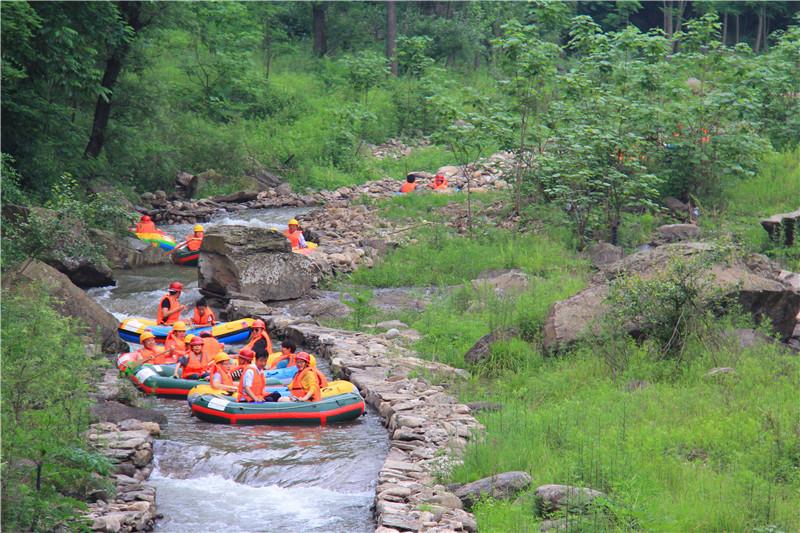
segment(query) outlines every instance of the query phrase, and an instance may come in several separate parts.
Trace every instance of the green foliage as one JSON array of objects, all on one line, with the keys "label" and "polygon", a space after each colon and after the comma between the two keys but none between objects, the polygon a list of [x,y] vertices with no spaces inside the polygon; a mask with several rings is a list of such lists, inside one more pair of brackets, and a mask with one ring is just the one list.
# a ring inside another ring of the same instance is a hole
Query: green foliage
[{"label": "green foliage", "polygon": [[368,94],[371,89],[379,85],[389,74],[389,70],[386,58],[377,53],[369,51],[363,51],[353,55],[348,55],[343,57],[339,60],[345,68],[346,76],[348,82],[351,88],[358,94],[362,95],[364,106],[368,101]]},{"label": "green foliage", "polygon": [[351,291],[347,294],[342,296],[341,301],[353,311],[348,318],[353,329],[358,330],[364,325],[366,318],[372,314],[372,310],[370,306],[370,302],[373,297],[372,291],[366,290],[362,291]]},{"label": "green foliage", "polygon": [[44,291],[35,287],[22,293],[3,292],[2,358],[3,362],[2,387],[2,524],[4,530],[51,531],[65,526],[78,529],[78,517],[83,505],[79,501],[91,489],[108,487],[97,483],[92,473],[108,474],[111,466],[105,458],[86,449],[83,436],[89,420],[88,384],[97,364],[87,355],[78,335],[78,325],[70,319],[63,317],[51,307]]}]

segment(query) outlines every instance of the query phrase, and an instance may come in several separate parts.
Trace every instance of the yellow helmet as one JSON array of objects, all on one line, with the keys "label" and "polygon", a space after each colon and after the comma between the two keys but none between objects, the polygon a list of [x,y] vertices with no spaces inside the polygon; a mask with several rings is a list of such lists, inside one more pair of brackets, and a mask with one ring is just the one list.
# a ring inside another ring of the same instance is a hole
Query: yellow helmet
[{"label": "yellow helmet", "polygon": [[154,334],[149,331],[146,331],[140,335],[140,343],[144,343],[144,341],[149,339],[153,339],[155,338]]},{"label": "yellow helmet", "polygon": [[288,225],[298,225],[299,227],[299,223],[298,220],[293,218],[294,219],[289,220]]},{"label": "yellow helmet", "polygon": [[191,340],[195,338],[195,335],[191,334],[185,335],[184,342],[187,343],[187,344],[191,342]]},{"label": "yellow helmet", "polygon": [[222,351],[218,353],[212,359],[214,363],[219,363],[221,362],[230,360],[230,358],[228,354]]},{"label": "yellow helmet", "polygon": [[204,230],[203,226],[199,224],[195,224],[193,230],[195,232],[204,232]]},{"label": "yellow helmet", "polygon": [[173,332],[180,331],[186,332],[187,330],[187,326],[185,322],[181,321],[178,321],[173,324]]}]

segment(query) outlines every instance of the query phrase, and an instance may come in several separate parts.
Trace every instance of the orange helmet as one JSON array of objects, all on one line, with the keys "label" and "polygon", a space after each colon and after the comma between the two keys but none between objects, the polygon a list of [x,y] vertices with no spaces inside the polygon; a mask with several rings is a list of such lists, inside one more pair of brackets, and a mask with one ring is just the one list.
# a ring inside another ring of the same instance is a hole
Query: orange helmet
[{"label": "orange helmet", "polygon": [[296,361],[304,361],[305,363],[310,365],[311,359],[310,360],[310,355],[306,352],[299,352],[296,356]]},{"label": "orange helmet", "polygon": [[244,348],[240,350],[238,354],[240,359],[247,361],[251,361],[254,357],[256,353],[252,350],[247,348]]},{"label": "orange helmet", "polygon": [[151,221],[151,217],[147,215],[143,215],[140,220],[142,222],[149,222]]},{"label": "orange helmet", "polygon": [[175,281],[171,283],[170,282],[169,289],[171,291],[175,291],[179,292],[183,290],[183,286],[181,282]]},{"label": "orange helmet", "polygon": [[266,329],[266,326],[263,320],[259,319],[256,319],[253,323],[251,327],[253,329],[259,328]]},{"label": "orange helmet", "polygon": [[194,336],[191,340],[190,342],[190,346],[200,345],[200,346],[204,345],[204,342],[202,338],[198,336]]}]

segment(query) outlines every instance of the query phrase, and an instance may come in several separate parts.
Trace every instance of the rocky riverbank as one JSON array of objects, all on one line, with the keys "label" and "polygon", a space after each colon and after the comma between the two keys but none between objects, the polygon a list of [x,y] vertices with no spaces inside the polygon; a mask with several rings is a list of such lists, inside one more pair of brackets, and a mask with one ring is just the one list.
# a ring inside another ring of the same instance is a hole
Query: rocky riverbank
[{"label": "rocky riverbank", "polygon": [[420,359],[412,352],[395,343],[389,334],[375,335],[331,329],[305,323],[294,323],[283,316],[264,316],[270,330],[285,338],[289,338],[328,359],[334,372],[356,384],[368,403],[379,412],[390,433],[390,450],[379,475],[375,499],[376,531],[382,533],[405,531],[477,531],[475,517],[465,509],[462,500],[437,480],[458,462],[470,439],[479,438],[482,427],[472,415],[469,407],[460,403],[447,392],[447,383],[453,379],[461,379],[469,376],[466,372],[449,366]]}]

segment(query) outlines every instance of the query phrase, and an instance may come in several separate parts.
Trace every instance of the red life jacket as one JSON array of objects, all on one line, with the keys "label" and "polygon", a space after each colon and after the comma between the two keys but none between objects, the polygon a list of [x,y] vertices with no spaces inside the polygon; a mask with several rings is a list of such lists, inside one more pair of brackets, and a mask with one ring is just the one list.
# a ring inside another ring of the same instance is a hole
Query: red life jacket
[{"label": "red life jacket", "polygon": [[157,231],[155,223],[151,221],[145,222],[137,222],[135,230],[136,233],[156,233]]},{"label": "red life jacket", "polygon": [[203,363],[207,365],[213,358],[217,354],[222,350],[222,344],[213,337],[204,337],[203,342],[202,359]]},{"label": "red life jacket", "polygon": [[413,183],[406,182],[401,186],[400,192],[403,193],[408,193],[412,192],[416,189],[417,185],[414,181]]},{"label": "red life jacket", "polygon": [[292,248],[300,248],[300,236],[302,236],[302,231],[298,230],[291,232],[288,229],[282,234],[290,241]]},{"label": "red life jacket", "polygon": [[192,324],[205,326],[209,325],[213,325],[216,320],[214,312],[208,307],[206,307],[206,312],[201,314],[196,306],[195,308],[192,320]]},{"label": "red life jacket", "polygon": [[312,396],[311,401],[319,401],[321,398],[321,389],[328,386],[328,382],[324,375],[315,368],[308,365],[303,371],[297,373],[294,377],[289,387],[291,394],[296,397],[303,397],[309,392],[302,387],[302,381],[304,376],[309,373],[313,373],[317,379],[318,385]]},{"label": "red life jacket", "polygon": [[271,340],[265,329],[260,335],[251,338],[245,348],[253,350],[253,346],[256,342],[262,338],[266,339],[266,350],[267,354],[271,354],[273,350]]},{"label": "red life jacket", "polygon": [[256,401],[262,401],[265,388],[265,380],[263,372],[257,368],[255,364],[250,364],[244,371],[238,385],[238,402],[249,402],[254,400],[244,392],[244,379],[247,372],[252,369],[254,373],[254,378],[250,389],[256,396]]},{"label": "red life jacket", "polygon": [[186,241],[187,243],[186,248],[191,251],[196,251],[200,250],[203,240],[203,235],[201,231],[199,237],[194,234],[194,233],[186,237]]},{"label": "red life jacket", "polygon": [[448,185],[448,182],[446,178],[442,178],[441,180],[435,179],[432,188],[435,190],[442,190],[447,189]]},{"label": "red life jacket", "polygon": [[183,367],[182,372],[182,376],[184,379],[188,376],[194,374],[201,375],[204,371],[206,366],[203,361],[203,357],[202,352],[200,355],[196,354],[191,350],[188,354],[188,360],[187,364]]},{"label": "red life jacket", "polygon": [[175,294],[168,293],[159,300],[157,315],[157,323],[161,325],[165,324],[169,326],[180,319],[180,311],[177,310],[164,316],[165,311],[162,306],[165,299],[169,300],[169,309],[176,309],[180,306],[179,297]]}]

